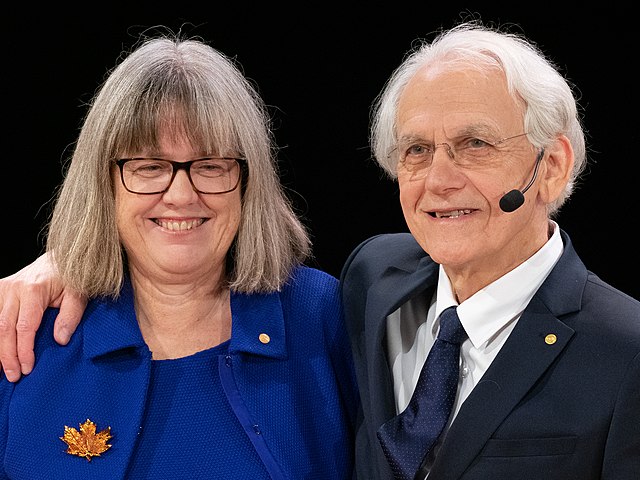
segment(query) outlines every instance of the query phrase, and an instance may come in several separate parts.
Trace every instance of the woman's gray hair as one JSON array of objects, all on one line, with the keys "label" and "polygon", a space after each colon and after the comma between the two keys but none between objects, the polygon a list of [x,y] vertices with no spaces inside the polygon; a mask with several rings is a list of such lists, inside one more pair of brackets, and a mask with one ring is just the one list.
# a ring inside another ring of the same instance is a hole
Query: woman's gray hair
[{"label": "woman's gray hair", "polygon": [[260,96],[233,61],[197,38],[183,39],[176,35],[162,35],[155,38],[144,38],[140,45],[114,68],[93,99],[78,137],[64,182],[61,186],[48,228],[47,251],[52,253],[59,272],[68,285],[87,296],[118,295],[126,270],[126,257],[121,246],[115,219],[115,198],[111,170],[117,157],[146,148],[158,148],[161,128],[176,136],[185,135],[195,148],[215,155],[240,156],[246,158],[246,167],[241,181],[242,211],[239,230],[228,257],[227,280],[230,288],[241,293],[270,292],[279,290],[287,280],[293,267],[305,261],[312,252],[308,233],[296,215],[279,179],[269,115]]},{"label": "woman's gray hair", "polygon": [[576,157],[572,173],[564,191],[558,199],[548,207],[549,215],[554,215],[570,196],[573,191],[579,176],[585,168],[586,158],[585,136],[580,121],[577,104],[570,85],[550,60],[533,44],[520,35],[484,26],[475,21],[460,24],[445,32],[440,33],[432,42],[422,42],[408,53],[403,62],[393,73],[373,105],[370,136],[373,156],[390,178],[397,178],[397,157],[390,154],[396,143],[396,118],[399,101],[404,89],[413,76],[425,65],[443,63],[469,66],[480,69],[500,69],[504,72],[509,90],[514,98],[525,104],[524,127],[530,141],[537,149],[547,146],[559,135],[567,135]]}]

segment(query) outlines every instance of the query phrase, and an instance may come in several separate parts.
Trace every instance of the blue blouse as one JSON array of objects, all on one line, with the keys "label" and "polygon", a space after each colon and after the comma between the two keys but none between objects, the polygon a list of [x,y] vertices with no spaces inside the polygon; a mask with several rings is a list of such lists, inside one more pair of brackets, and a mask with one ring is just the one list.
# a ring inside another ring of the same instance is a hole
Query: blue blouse
[{"label": "blue blouse", "polygon": [[[261,295],[231,294],[232,334],[230,341],[188,357],[172,360],[153,361],[136,322],[131,287],[127,281],[118,300],[100,299],[90,301],[78,330],[66,347],[53,342],[52,329],[57,309],[47,309],[36,342],[36,365],[33,372],[16,383],[0,379],[0,479],[126,479],[171,478],[244,480],[249,479],[351,479],[353,460],[353,434],[358,397],[349,344],[344,326],[335,277],[311,268],[300,266],[280,292]],[[89,460],[67,453],[67,445],[61,440],[66,426],[78,429],[88,419],[96,425],[97,432],[110,428],[109,449]]]}]

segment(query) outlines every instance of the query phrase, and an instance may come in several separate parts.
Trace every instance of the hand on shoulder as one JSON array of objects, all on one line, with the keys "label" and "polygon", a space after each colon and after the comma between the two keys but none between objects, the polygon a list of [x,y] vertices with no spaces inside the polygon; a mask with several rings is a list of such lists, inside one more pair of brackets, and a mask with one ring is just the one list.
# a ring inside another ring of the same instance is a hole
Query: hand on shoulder
[{"label": "hand on shoulder", "polygon": [[35,361],[33,349],[35,336],[45,310],[48,306],[60,308],[55,325],[54,335],[59,344],[66,344],[79,322],[87,302],[85,298],[76,292],[65,289],[49,254],[45,253],[13,275],[0,279],[0,366],[8,380],[14,382],[20,379],[21,375],[30,373]]}]

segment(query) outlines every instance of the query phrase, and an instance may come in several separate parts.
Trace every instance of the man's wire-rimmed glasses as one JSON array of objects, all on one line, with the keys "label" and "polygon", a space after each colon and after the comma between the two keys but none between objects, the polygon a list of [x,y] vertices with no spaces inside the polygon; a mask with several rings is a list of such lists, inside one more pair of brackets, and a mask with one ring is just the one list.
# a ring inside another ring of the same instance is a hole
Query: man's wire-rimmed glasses
[{"label": "man's wire-rimmed glasses", "polygon": [[510,140],[527,135],[526,132],[493,141],[485,140],[478,137],[463,137],[455,140],[450,143],[445,142],[436,144],[430,144],[421,140],[406,139],[400,142],[391,150],[390,155],[397,155],[398,161],[407,167],[413,169],[426,167],[430,164],[436,151],[440,147],[444,147],[448,155],[457,166],[480,166],[489,162],[497,157],[500,153],[500,145]]}]

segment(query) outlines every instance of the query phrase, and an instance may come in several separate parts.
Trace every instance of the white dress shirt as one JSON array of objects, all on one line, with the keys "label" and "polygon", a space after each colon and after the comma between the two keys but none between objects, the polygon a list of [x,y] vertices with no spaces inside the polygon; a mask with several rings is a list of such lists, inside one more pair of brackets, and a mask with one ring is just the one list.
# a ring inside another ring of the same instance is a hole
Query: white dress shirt
[{"label": "white dress shirt", "polygon": [[[524,309],[552,269],[562,253],[563,247],[558,225],[552,221],[553,234],[544,246],[522,264],[479,291],[458,306],[457,313],[468,337],[461,345],[460,377],[457,394],[449,421],[445,427],[446,431],[458,412],[462,404],[487,370],[514,328]],[[438,333],[440,313],[448,307],[458,305],[449,280],[441,265],[437,287],[432,299],[422,295],[413,298],[387,317],[387,346],[393,378],[397,413],[402,412],[408,404],[415,388],[423,365]],[[437,453],[438,444],[432,451],[430,464]]]}]

